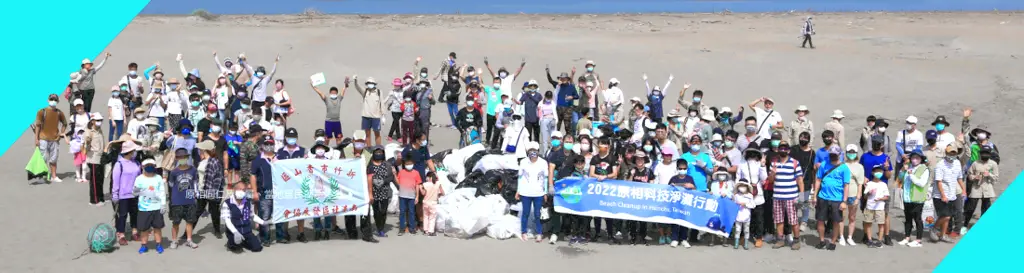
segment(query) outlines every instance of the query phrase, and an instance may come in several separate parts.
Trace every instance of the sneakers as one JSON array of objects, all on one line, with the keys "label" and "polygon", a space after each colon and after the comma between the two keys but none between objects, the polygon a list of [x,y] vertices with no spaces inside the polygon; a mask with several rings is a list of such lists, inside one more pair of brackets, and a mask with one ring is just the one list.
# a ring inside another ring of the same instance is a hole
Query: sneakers
[{"label": "sneakers", "polygon": [[953,243],[953,239],[950,238],[950,236],[942,236],[940,240],[941,242],[948,243]]},{"label": "sneakers", "polygon": [[671,241],[669,245],[670,245],[670,247],[674,248],[678,247],[679,243],[679,241]]},{"label": "sneakers", "polygon": [[825,249],[828,244],[824,241],[820,241],[815,247],[815,248],[820,250],[821,249]]},{"label": "sneakers", "polygon": [[690,248],[691,246],[688,241],[685,241],[685,240],[680,243],[684,248]]},{"label": "sneakers", "polygon": [[557,234],[552,234],[549,239],[549,244],[555,245],[554,244],[557,242],[558,238]]},{"label": "sneakers", "polygon": [[305,233],[300,233],[296,238],[296,240],[302,243],[304,243],[308,242],[308,241],[305,236]]},{"label": "sneakers", "polygon": [[897,243],[898,244],[902,246],[906,246],[910,243],[910,239],[911,238],[907,237]]},{"label": "sneakers", "polygon": [[791,246],[791,250],[800,250],[801,247],[801,243],[798,241],[793,241],[792,245]]},{"label": "sneakers", "polygon": [[836,249],[836,245],[833,243],[829,243],[826,247],[827,250],[834,251]]},{"label": "sneakers", "polygon": [[966,227],[961,227],[960,231],[959,232],[960,236],[962,236],[966,235],[967,231],[968,231]]},{"label": "sneakers", "polygon": [[667,236],[660,236],[659,239],[659,244],[667,244],[671,242]]},{"label": "sneakers", "polygon": [[850,246],[857,246],[857,245],[853,239],[852,238],[848,238],[850,239],[847,239],[847,244]]},{"label": "sneakers", "polygon": [[157,244],[156,248],[155,248],[157,253],[160,254],[161,254],[165,251],[164,250],[162,246],[162,244]]},{"label": "sneakers", "polygon": [[775,244],[771,247],[774,249],[778,249],[781,248],[785,246],[785,241],[783,240],[776,240]]},{"label": "sneakers", "polygon": [[177,249],[177,248],[179,244],[179,242],[178,241],[175,241],[171,242],[171,243],[169,247],[172,249]]},{"label": "sneakers", "polygon": [[799,226],[799,228],[801,231],[801,233],[806,232],[808,228],[807,223],[805,222],[801,222]]},{"label": "sneakers", "polygon": [[762,247],[764,242],[763,239],[756,239],[755,244],[754,243],[755,248],[760,248]]},{"label": "sneakers", "polygon": [[523,233],[520,237],[521,241],[526,242],[527,240],[527,234]]},{"label": "sneakers", "polygon": [[885,235],[887,236],[884,236],[882,243],[888,246],[893,246],[893,243],[891,237],[889,235]]},{"label": "sneakers", "polygon": [[61,183],[63,182],[61,178],[58,177],[60,176],[55,176],[47,181],[51,182],[49,183]]},{"label": "sneakers", "polygon": [[185,246],[189,247],[193,249],[195,249],[199,247],[200,246],[196,243],[190,240],[188,240],[187,242],[186,240]]},{"label": "sneakers", "polygon": [[906,245],[909,247],[914,248],[918,248],[923,246],[920,241],[912,241]]},{"label": "sneakers", "polygon": [[[543,240],[543,236],[541,234],[537,234],[535,237],[536,244],[537,243],[541,243]],[[551,236],[555,236],[554,234]]]},{"label": "sneakers", "polygon": [[840,236],[838,239],[838,245],[841,246],[845,246],[847,245],[847,241],[844,237]]}]

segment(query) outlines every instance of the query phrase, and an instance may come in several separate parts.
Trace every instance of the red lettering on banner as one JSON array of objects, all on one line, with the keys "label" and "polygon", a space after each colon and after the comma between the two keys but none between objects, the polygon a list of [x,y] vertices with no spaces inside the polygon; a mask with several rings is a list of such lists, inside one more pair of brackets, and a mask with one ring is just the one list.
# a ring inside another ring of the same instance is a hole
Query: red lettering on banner
[{"label": "red lettering on banner", "polygon": [[336,167],[335,166],[334,171],[336,175],[340,175],[342,171],[342,168],[338,167]]},{"label": "red lettering on banner", "polygon": [[333,208],[333,212],[334,214],[338,214],[340,211],[339,205],[338,207],[336,204]]},{"label": "red lettering on banner", "polygon": [[347,205],[343,205],[342,208],[342,212],[348,212],[348,207]]},{"label": "red lettering on banner", "polygon": [[350,169],[347,174],[347,175],[350,179],[355,177],[355,172]]},{"label": "red lettering on banner", "polygon": [[318,206],[319,207],[314,207],[313,210],[313,215],[315,216],[319,216],[320,214],[320,207]]},{"label": "red lettering on banner", "polygon": [[308,206],[307,208],[304,209],[302,213],[302,215],[307,216],[309,216],[310,215]]},{"label": "red lettering on banner", "polygon": [[285,210],[284,213],[284,218],[289,218],[290,214],[291,216],[291,211],[287,210]]},{"label": "red lettering on banner", "polygon": [[300,176],[302,173],[300,169],[295,169],[294,171],[294,175],[296,176]]},{"label": "red lettering on banner", "polygon": [[286,182],[287,182],[292,178],[286,173],[282,173],[281,176],[282,179]]},{"label": "red lettering on banner", "polygon": [[313,173],[315,169],[311,164],[307,164],[307,169],[309,173]]}]

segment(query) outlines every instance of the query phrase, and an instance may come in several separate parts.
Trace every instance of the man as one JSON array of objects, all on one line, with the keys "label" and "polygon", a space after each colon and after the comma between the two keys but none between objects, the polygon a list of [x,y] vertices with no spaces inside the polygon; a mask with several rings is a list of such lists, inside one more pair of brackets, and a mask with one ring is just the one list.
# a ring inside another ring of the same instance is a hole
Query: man
[{"label": "man", "polygon": [[343,138],[342,126],[340,118],[341,107],[341,103],[344,98],[345,94],[349,85],[349,81],[347,78],[344,83],[344,88],[339,92],[338,88],[333,86],[329,89],[329,93],[327,97],[315,86],[311,84],[312,89],[318,94],[325,105],[326,109],[326,113],[324,125],[324,129],[326,138],[324,144],[330,146],[331,140],[332,138],[336,140],[336,143],[340,143]]},{"label": "man", "polygon": [[[957,149],[948,145],[945,149],[945,156],[940,162],[936,163],[935,169],[935,179],[932,194],[933,202],[938,220],[935,225],[938,229],[933,229],[931,236],[933,241],[938,237],[940,241],[948,243],[953,242],[946,233],[950,227],[951,216],[955,213],[954,208],[954,202],[958,201],[957,188],[961,191],[965,191],[962,166],[960,162],[957,158],[958,153]],[[934,231],[938,230],[938,235]]]},{"label": "man", "polygon": [[48,106],[37,111],[34,129],[35,139],[35,145],[41,153],[45,162],[47,163],[48,171],[47,183],[58,182],[62,181],[57,174],[57,161],[60,151],[59,146],[61,138],[63,138],[62,132],[66,131],[69,125],[63,112],[57,108],[59,98],[57,94],[51,94],[48,99]]},{"label": "man", "polygon": [[809,43],[811,49],[814,49],[813,43],[811,37],[816,34],[813,27],[812,20],[812,16],[808,16],[805,21],[802,30],[803,40],[802,44],[802,48],[806,48]]},{"label": "man", "polygon": [[771,162],[771,172],[774,177],[774,191],[772,195],[773,201],[773,216],[776,232],[777,240],[773,248],[777,249],[786,246],[786,240],[783,240],[785,230],[784,225],[788,223],[791,228],[793,237],[791,247],[792,250],[800,250],[800,240],[799,242],[800,230],[798,224],[796,207],[797,199],[804,190],[803,177],[804,172],[798,161],[790,156],[790,146],[788,142],[782,141],[777,148],[776,159]]},{"label": "man", "polygon": [[487,57],[485,57],[484,60],[485,67],[487,68],[492,77],[500,78],[500,90],[502,91],[501,95],[506,95],[512,97],[512,90],[513,83],[520,74],[522,70],[526,64],[525,58],[523,58],[520,66],[515,73],[509,74],[508,70],[503,67],[498,68],[498,73],[494,73],[494,72],[490,66]]},{"label": "man", "polygon": [[806,231],[809,218],[810,218],[810,207],[807,203],[809,198],[809,190],[813,187],[814,181],[814,176],[805,174],[814,174],[816,170],[814,166],[815,150],[810,146],[811,134],[808,132],[802,132],[797,136],[798,146],[790,149],[789,156],[797,161],[800,167],[804,172],[803,180],[799,182],[803,184],[803,189],[800,193],[800,200],[798,204],[801,211],[800,222],[800,231]]},{"label": "man", "polygon": [[[585,73],[581,76],[588,82],[592,82],[596,83],[600,85],[601,81],[601,77],[595,70],[596,66],[594,60],[588,60],[585,64]],[[597,86],[595,87],[601,87]]]},{"label": "man", "polygon": [[[589,176],[601,181],[608,179],[616,179],[619,175],[619,169],[620,161],[611,154],[611,142],[608,137],[598,138],[597,145],[599,154],[591,159],[590,164]],[[608,218],[604,218],[605,223],[608,227],[607,232],[608,237],[614,245],[620,244],[619,239],[615,237],[619,224],[616,219]],[[595,216],[594,220],[595,230],[593,234],[595,242],[600,236],[601,218]]]},{"label": "man", "polygon": [[[306,149],[298,145],[298,131],[294,128],[288,128],[285,132],[285,145],[276,152],[276,159],[279,160],[306,158]],[[291,237],[287,232],[288,222],[280,223],[285,230],[279,230],[278,235],[284,235],[282,236],[278,236],[277,243],[288,243],[291,241]],[[305,228],[304,224],[305,220],[297,220],[297,226],[299,235],[296,238],[296,240],[303,243],[307,242],[304,232]]]},{"label": "man", "polygon": [[373,130],[375,143],[374,146],[379,145],[383,145],[380,132],[381,128],[381,119],[384,114],[384,100],[375,80],[371,77],[366,80],[366,90],[359,85],[358,79],[358,75],[353,75],[352,79],[355,83],[356,89],[363,98],[362,109],[362,121],[361,128],[368,137]]},{"label": "man", "polygon": [[801,105],[794,111],[798,119],[791,121],[790,127],[788,131],[789,137],[789,143],[794,144],[798,143],[800,133],[806,132],[813,136],[814,132],[813,122],[808,119],[807,115],[809,115],[809,110],[806,105]]},{"label": "man", "polygon": [[143,106],[142,99],[144,92],[142,83],[145,83],[144,79],[139,77],[138,72],[138,65],[133,62],[128,64],[128,73],[118,81],[118,85],[127,85],[127,98],[130,98],[128,105],[129,109],[134,109]]},{"label": "man", "polygon": [[[427,79],[421,79],[415,88],[415,96],[414,98],[419,109],[416,114],[417,127],[429,140],[429,134],[431,125],[430,121],[431,113],[431,108],[435,101],[433,94],[433,90],[430,83]],[[433,146],[432,143],[427,146]]]},{"label": "man", "polygon": [[497,120],[496,111],[504,109],[502,102],[503,93],[502,88],[502,78],[498,77],[494,77],[492,86],[484,86],[484,92],[486,95],[487,119],[486,137],[484,143],[488,143],[488,147],[494,148],[498,147],[501,138],[502,138],[496,127]]},{"label": "man", "polygon": [[560,130],[564,127],[565,133],[573,136],[574,132],[572,124],[576,120],[573,109],[573,105],[577,97],[579,97],[576,86],[570,81],[575,75],[575,66],[572,70],[572,75],[563,72],[558,76],[558,81],[552,80],[550,73],[550,69],[546,67],[545,70],[548,80],[555,90],[557,98],[557,105],[556,109],[558,120],[554,130]]},{"label": "man", "polygon": [[211,134],[210,133],[211,124],[216,123],[225,124],[219,120],[217,104],[211,103],[206,106],[206,114],[197,124],[197,129],[198,135],[197,139],[201,140],[205,140],[207,135]]},{"label": "man", "polygon": [[895,144],[898,161],[896,165],[899,170],[909,159],[909,155],[914,151],[921,151],[925,143],[924,136],[917,128],[918,119],[914,116],[909,116],[906,120],[906,129],[899,132],[896,137]]},{"label": "man", "polygon": [[738,132],[731,130],[726,132],[722,146],[722,152],[715,156],[717,161],[714,165],[726,167],[727,172],[734,177],[736,176],[739,166],[743,163],[743,152],[737,148],[735,144],[736,140],[739,137]]},{"label": "man", "polygon": [[655,131],[655,136],[658,143],[661,151],[665,152],[669,152],[673,155],[679,154],[679,149],[675,142],[668,140],[668,130],[667,126],[663,123],[657,123]]},{"label": "man", "polygon": [[689,163],[687,176],[692,177],[697,191],[706,192],[708,188],[709,176],[714,170],[714,162],[709,154],[703,150],[703,140],[699,136],[695,135],[690,138],[688,152],[684,153],[680,158],[684,159]]},{"label": "man", "polygon": [[[825,130],[821,135],[824,146],[817,151],[815,157],[814,161],[815,169],[821,169],[823,165],[827,164],[829,157],[828,151],[830,147],[834,146],[839,147],[839,145],[834,141],[835,137],[834,133],[829,130]],[[842,153],[842,151],[839,152]]]},{"label": "man", "polygon": [[[571,148],[563,148],[566,147],[572,147],[574,140],[573,135],[565,136],[559,131],[554,131],[551,135],[551,148],[544,157],[548,164],[548,171],[547,184],[548,194],[545,198],[553,198],[554,193],[554,181],[567,177],[572,173],[573,169],[566,164],[575,160]],[[549,223],[551,226],[551,231],[549,239],[549,244],[555,244],[558,239],[558,234],[562,232],[562,220],[568,221],[568,215],[564,216],[556,212],[553,206],[549,206]]]},{"label": "man", "polygon": [[952,134],[948,128],[950,124],[944,115],[938,115],[932,124],[937,132],[937,146],[943,149],[948,146],[956,143],[956,137]]},{"label": "man", "polygon": [[433,79],[436,80],[442,75],[447,75],[458,74],[456,70],[458,70],[457,60],[457,56],[455,52],[450,52],[447,58],[443,60],[440,67],[438,71],[435,75]]},{"label": "man", "polygon": [[692,95],[692,100],[685,100],[685,94],[686,90],[690,87],[690,83],[686,83],[681,90],[678,98],[677,103],[684,109],[689,109],[695,104],[698,110],[697,116],[702,116],[700,115],[706,112],[711,112],[709,104],[702,103],[703,91],[701,90],[695,90]]},{"label": "man", "polygon": [[[767,139],[771,137],[771,133],[775,131],[780,131],[784,129],[783,121],[780,113],[773,111],[774,101],[770,98],[766,97],[762,97],[747,105],[754,110],[757,123],[757,132],[761,137],[763,139]],[[764,108],[757,107],[758,104],[762,104]]]},{"label": "man", "polygon": [[477,138],[479,138],[479,133],[484,121],[479,115],[479,113],[474,106],[474,101],[471,96],[466,96],[466,107],[458,111],[456,118],[458,122],[458,129],[460,132],[460,138],[459,147],[463,147],[473,144],[471,143],[475,140],[470,138],[473,137],[466,134],[475,129],[477,133]]},{"label": "man", "polygon": [[[892,177],[892,161],[888,155],[883,151],[884,139],[880,136],[874,136],[871,140],[871,149],[869,153],[866,153],[861,156],[860,163],[863,167],[864,175],[871,174],[876,167],[882,167],[883,173],[882,181],[888,185],[891,192],[896,186],[889,183],[889,177]],[[885,219],[884,224],[886,230],[883,230],[884,239],[883,243],[889,246],[893,245],[891,238],[888,231],[890,229],[889,220],[889,210],[891,202],[886,202],[884,208]],[[862,195],[861,205],[862,209],[867,203],[867,195]],[[865,235],[865,244],[869,243]]]},{"label": "man", "polygon": [[758,134],[757,123],[757,119],[753,116],[748,116],[744,121],[744,135],[740,136],[736,143],[737,147],[741,150],[746,150],[752,143],[755,147],[763,138]]},{"label": "man", "polygon": [[270,107],[266,105],[267,89],[270,85],[276,72],[276,67],[280,59],[279,54],[275,59],[274,65],[272,67],[268,76],[265,70],[265,67],[260,66],[254,70],[248,63],[246,58],[240,58],[240,64],[244,66],[251,74],[250,76],[252,84],[251,92],[252,94],[252,107],[255,111],[260,112],[262,117],[264,117],[269,122],[273,116],[270,112]]},{"label": "man", "polygon": [[433,162],[430,158],[431,154],[427,146],[428,142],[425,135],[421,133],[416,133],[413,138],[414,138],[410,145],[405,147],[402,151],[402,159],[412,159],[416,171],[420,173],[421,179],[426,180],[426,174],[428,171],[432,172],[436,171]]},{"label": "man", "polygon": [[[817,170],[816,179],[812,193],[817,193],[817,195],[812,196],[811,201],[815,206],[817,225],[817,230],[820,241],[816,247],[818,249],[822,249],[835,250],[837,241],[839,234],[839,226],[841,223],[842,211],[849,209],[844,201],[848,190],[848,185],[851,178],[851,173],[848,167],[842,163],[841,154],[841,149],[837,146],[830,146],[827,150],[828,160]],[[830,240],[825,238],[826,231],[825,226],[826,221],[832,221],[833,230]]]},{"label": "man", "polygon": [[539,123],[540,119],[538,112],[538,105],[544,98],[538,91],[538,81],[531,79],[526,84],[525,88],[526,88],[525,92],[520,93],[516,101],[524,106],[525,114],[525,121],[527,130],[530,132],[531,138],[535,140],[540,139],[540,127]]},{"label": "man", "polygon": [[837,109],[835,110],[830,118],[831,120],[825,124],[824,130],[833,131],[836,142],[841,146],[845,146],[845,131],[844,127],[841,123],[843,118],[845,117],[842,111]]},{"label": "man", "polygon": [[94,67],[92,62],[87,58],[83,59],[79,73],[80,77],[78,79],[77,84],[79,89],[83,95],[84,106],[86,112],[92,112],[91,109],[92,103],[95,93],[95,88],[94,77],[104,65],[108,58],[112,55],[108,52],[103,54],[104,56],[102,61]]},{"label": "man", "polygon": [[860,136],[858,142],[861,149],[866,151],[871,149],[870,144],[871,146],[871,138],[875,131],[875,126],[878,119],[873,115],[869,115],[866,119],[866,126],[861,128]]},{"label": "man", "polygon": [[734,125],[744,120],[743,117],[745,107],[741,105],[739,108],[739,112],[734,115],[731,108],[727,107],[722,107],[719,112],[718,121],[718,127],[723,131],[728,131],[734,129]]},{"label": "man", "polygon": [[[261,138],[259,145],[261,153],[259,157],[252,161],[249,180],[251,184],[249,188],[257,190],[253,194],[253,199],[259,202],[258,210],[260,218],[267,219],[272,219],[273,215],[273,180],[272,167],[271,163],[275,160],[275,142],[272,136],[266,135]],[[261,240],[264,247],[271,245],[271,241],[270,225],[261,225],[260,230]],[[283,242],[286,236],[286,228],[285,223],[276,223],[274,227],[278,241]]]},{"label": "man", "polygon": [[[377,240],[373,238],[371,225],[369,215],[360,216],[359,221],[361,230],[357,231],[356,226],[356,216],[350,215],[344,217],[346,234],[349,239],[355,239],[361,235],[361,240],[372,243],[377,243]],[[355,159],[362,159],[364,165],[369,164],[371,154],[366,152],[367,142],[367,135],[361,131],[355,131],[353,134],[352,144],[344,148],[342,158]],[[336,217],[333,223],[337,223]]]}]

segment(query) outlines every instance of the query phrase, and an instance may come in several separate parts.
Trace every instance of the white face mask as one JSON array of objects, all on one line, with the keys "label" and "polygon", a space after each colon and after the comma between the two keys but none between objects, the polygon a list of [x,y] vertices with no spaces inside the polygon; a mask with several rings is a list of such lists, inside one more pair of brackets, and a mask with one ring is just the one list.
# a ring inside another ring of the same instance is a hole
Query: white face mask
[{"label": "white face mask", "polygon": [[315,152],[316,155],[319,156],[323,156],[325,153],[326,152],[322,149],[317,149]]},{"label": "white face mask", "polygon": [[331,94],[329,95],[330,99],[336,99],[338,98],[338,94]]},{"label": "white face mask", "polygon": [[415,165],[411,165],[407,164],[408,165],[404,165],[405,169],[408,170],[412,170],[414,166]]},{"label": "white face mask", "polygon": [[494,85],[493,83],[493,88],[498,89],[499,89],[501,85],[499,84],[501,83],[495,83]]},{"label": "white face mask", "polygon": [[878,131],[882,133],[884,133],[886,131],[886,127],[881,127],[877,129],[879,130]]},{"label": "white face mask", "polygon": [[145,118],[145,114],[137,114],[135,115],[136,119],[142,120],[141,119]]},{"label": "white face mask", "polygon": [[239,190],[235,190],[234,193],[234,197],[237,199],[244,199],[246,195],[247,194],[243,191]]},{"label": "white face mask", "polygon": [[376,84],[374,84],[370,83],[372,84],[367,84],[367,87],[371,89],[375,88],[376,86]]},{"label": "white face mask", "polygon": [[983,133],[978,133],[977,135],[977,139],[982,140],[988,139],[987,138],[987,134]]},{"label": "white face mask", "polygon": [[742,188],[738,188],[737,191],[740,193],[745,193],[747,192],[747,188],[745,187],[740,187]]},{"label": "white face mask", "polygon": [[102,121],[96,121],[95,120],[94,125],[97,127],[102,126]]}]

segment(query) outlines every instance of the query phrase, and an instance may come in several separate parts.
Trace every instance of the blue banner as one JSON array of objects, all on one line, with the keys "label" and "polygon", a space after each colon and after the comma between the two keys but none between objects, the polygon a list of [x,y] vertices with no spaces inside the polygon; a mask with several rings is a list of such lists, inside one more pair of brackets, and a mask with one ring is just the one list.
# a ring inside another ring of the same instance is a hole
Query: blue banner
[{"label": "blue banner", "polygon": [[555,182],[555,211],[561,213],[597,217],[679,225],[709,233],[726,236],[730,233],[740,206],[728,198],[713,196],[708,193],[685,189],[677,186],[633,182],[617,180],[608,180],[598,181],[592,178],[566,178]]}]

